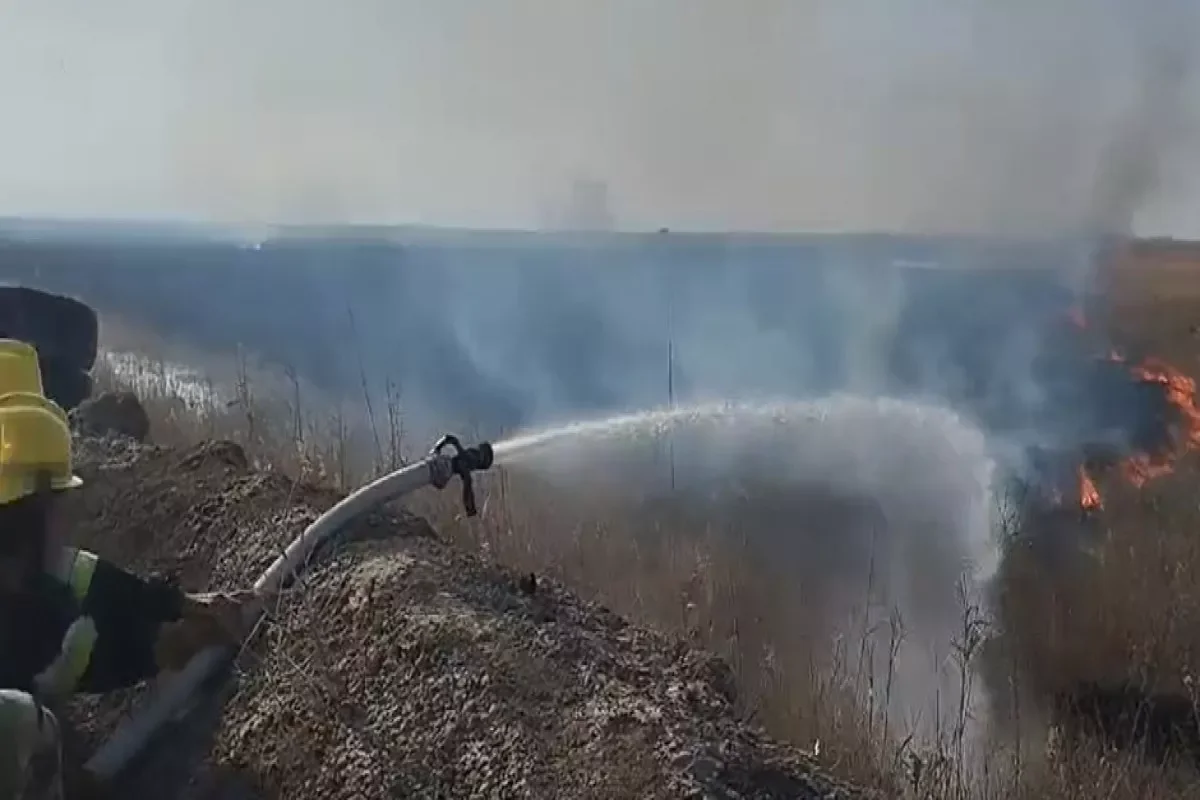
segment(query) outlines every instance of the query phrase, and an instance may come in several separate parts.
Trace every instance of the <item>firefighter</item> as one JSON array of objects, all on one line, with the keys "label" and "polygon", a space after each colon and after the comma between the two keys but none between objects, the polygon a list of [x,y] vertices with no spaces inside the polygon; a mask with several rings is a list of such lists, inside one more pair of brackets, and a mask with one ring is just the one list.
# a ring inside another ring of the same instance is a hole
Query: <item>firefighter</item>
[{"label": "firefighter", "polygon": [[[53,706],[75,692],[99,693],[134,685],[163,671],[181,668],[200,648],[238,642],[258,600],[252,593],[189,595],[167,583],[139,578],[88,552],[63,545],[61,495],[83,485],[73,471],[70,432],[63,410],[39,394],[17,391],[0,396],[0,750],[0,800],[61,795],[61,744]],[[0,369],[0,388],[7,382]]]}]

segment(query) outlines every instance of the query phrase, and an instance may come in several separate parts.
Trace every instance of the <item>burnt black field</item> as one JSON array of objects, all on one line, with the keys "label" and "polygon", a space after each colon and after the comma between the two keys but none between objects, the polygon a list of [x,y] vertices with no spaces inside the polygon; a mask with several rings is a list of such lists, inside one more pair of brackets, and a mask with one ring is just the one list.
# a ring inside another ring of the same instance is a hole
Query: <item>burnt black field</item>
[{"label": "burnt black field", "polygon": [[878,236],[776,236],[673,234],[540,234],[368,229],[289,230],[254,239],[206,231],[104,226],[10,226],[0,227],[0,278],[78,296],[103,310],[207,351],[228,352],[241,345],[270,363],[288,367],[329,391],[361,395],[362,372],[379,393],[388,380],[400,388],[411,412],[428,419],[471,419],[483,430],[509,429],[575,417],[692,400],[804,397],[843,391],[927,397],[951,405],[991,430],[1040,447],[1129,436],[1141,401],[1122,375],[1093,368],[1066,319],[1072,306],[1085,303],[1087,273],[1100,248],[1087,241],[1025,244]]}]

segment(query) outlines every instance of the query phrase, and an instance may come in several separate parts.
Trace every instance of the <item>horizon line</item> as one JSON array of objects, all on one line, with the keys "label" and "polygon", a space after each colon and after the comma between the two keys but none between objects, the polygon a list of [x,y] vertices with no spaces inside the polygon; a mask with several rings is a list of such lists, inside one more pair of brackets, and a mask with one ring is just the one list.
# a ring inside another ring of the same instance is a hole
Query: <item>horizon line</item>
[{"label": "horizon line", "polygon": [[[302,236],[322,233],[352,236],[356,233],[451,235],[623,238],[642,238],[664,235],[681,238],[722,237],[738,237],[779,240],[809,238],[882,238],[922,240],[1011,242],[1055,241],[1071,237],[1069,233],[1054,235],[1021,235],[980,232],[932,231],[922,232],[881,229],[800,229],[792,231],[731,229],[652,228],[642,229],[594,229],[495,227],[394,222],[298,222],[266,223],[159,217],[105,217],[0,215],[0,237],[10,232],[12,228],[76,229],[101,227],[110,229],[181,230],[262,240],[274,237]],[[1200,240],[1171,234],[1135,234],[1112,234],[1095,238],[1123,239],[1137,243],[1200,244]]]}]

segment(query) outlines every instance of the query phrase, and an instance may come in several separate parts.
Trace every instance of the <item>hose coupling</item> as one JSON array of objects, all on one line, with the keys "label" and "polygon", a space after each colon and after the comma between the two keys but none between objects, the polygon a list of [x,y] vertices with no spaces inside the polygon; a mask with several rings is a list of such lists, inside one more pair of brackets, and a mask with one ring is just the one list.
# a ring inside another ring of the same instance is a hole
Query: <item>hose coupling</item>
[{"label": "hose coupling", "polygon": [[494,452],[491,444],[485,441],[473,447],[464,447],[455,435],[444,435],[434,446],[430,452],[435,464],[441,459],[445,459],[444,449],[451,448],[455,453],[449,457],[449,475],[439,475],[436,467],[433,472],[437,488],[443,488],[451,476],[456,475],[461,479],[464,510],[467,516],[476,516],[478,512],[471,473],[489,469],[494,461]]}]

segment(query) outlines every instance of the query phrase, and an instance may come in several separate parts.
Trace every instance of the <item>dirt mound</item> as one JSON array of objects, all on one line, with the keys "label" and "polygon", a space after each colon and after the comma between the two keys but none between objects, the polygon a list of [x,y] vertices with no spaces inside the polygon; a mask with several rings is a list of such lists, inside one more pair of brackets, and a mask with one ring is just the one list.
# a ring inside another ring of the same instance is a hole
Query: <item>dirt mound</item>
[{"label": "dirt mound", "polygon": [[[770,741],[734,717],[731,678],[724,664],[672,640],[628,624],[602,608],[582,602],[557,585],[512,574],[439,542],[422,520],[396,513],[364,520],[283,600],[266,632],[243,657],[221,708],[210,703],[135,769],[122,789],[134,796],[336,798],[435,797],[709,797],[802,798],[859,796],[856,792],[821,775],[810,757]],[[252,470],[236,446],[217,443],[184,454],[113,439],[84,442],[79,457],[88,489],[79,495],[76,522],[80,542],[141,572],[173,575],[187,588],[247,586],[293,536],[338,498],[332,493]],[[71,711],[82,749],[95,745],[138,702],[141,691],[123,696],[80,700]]]}]

